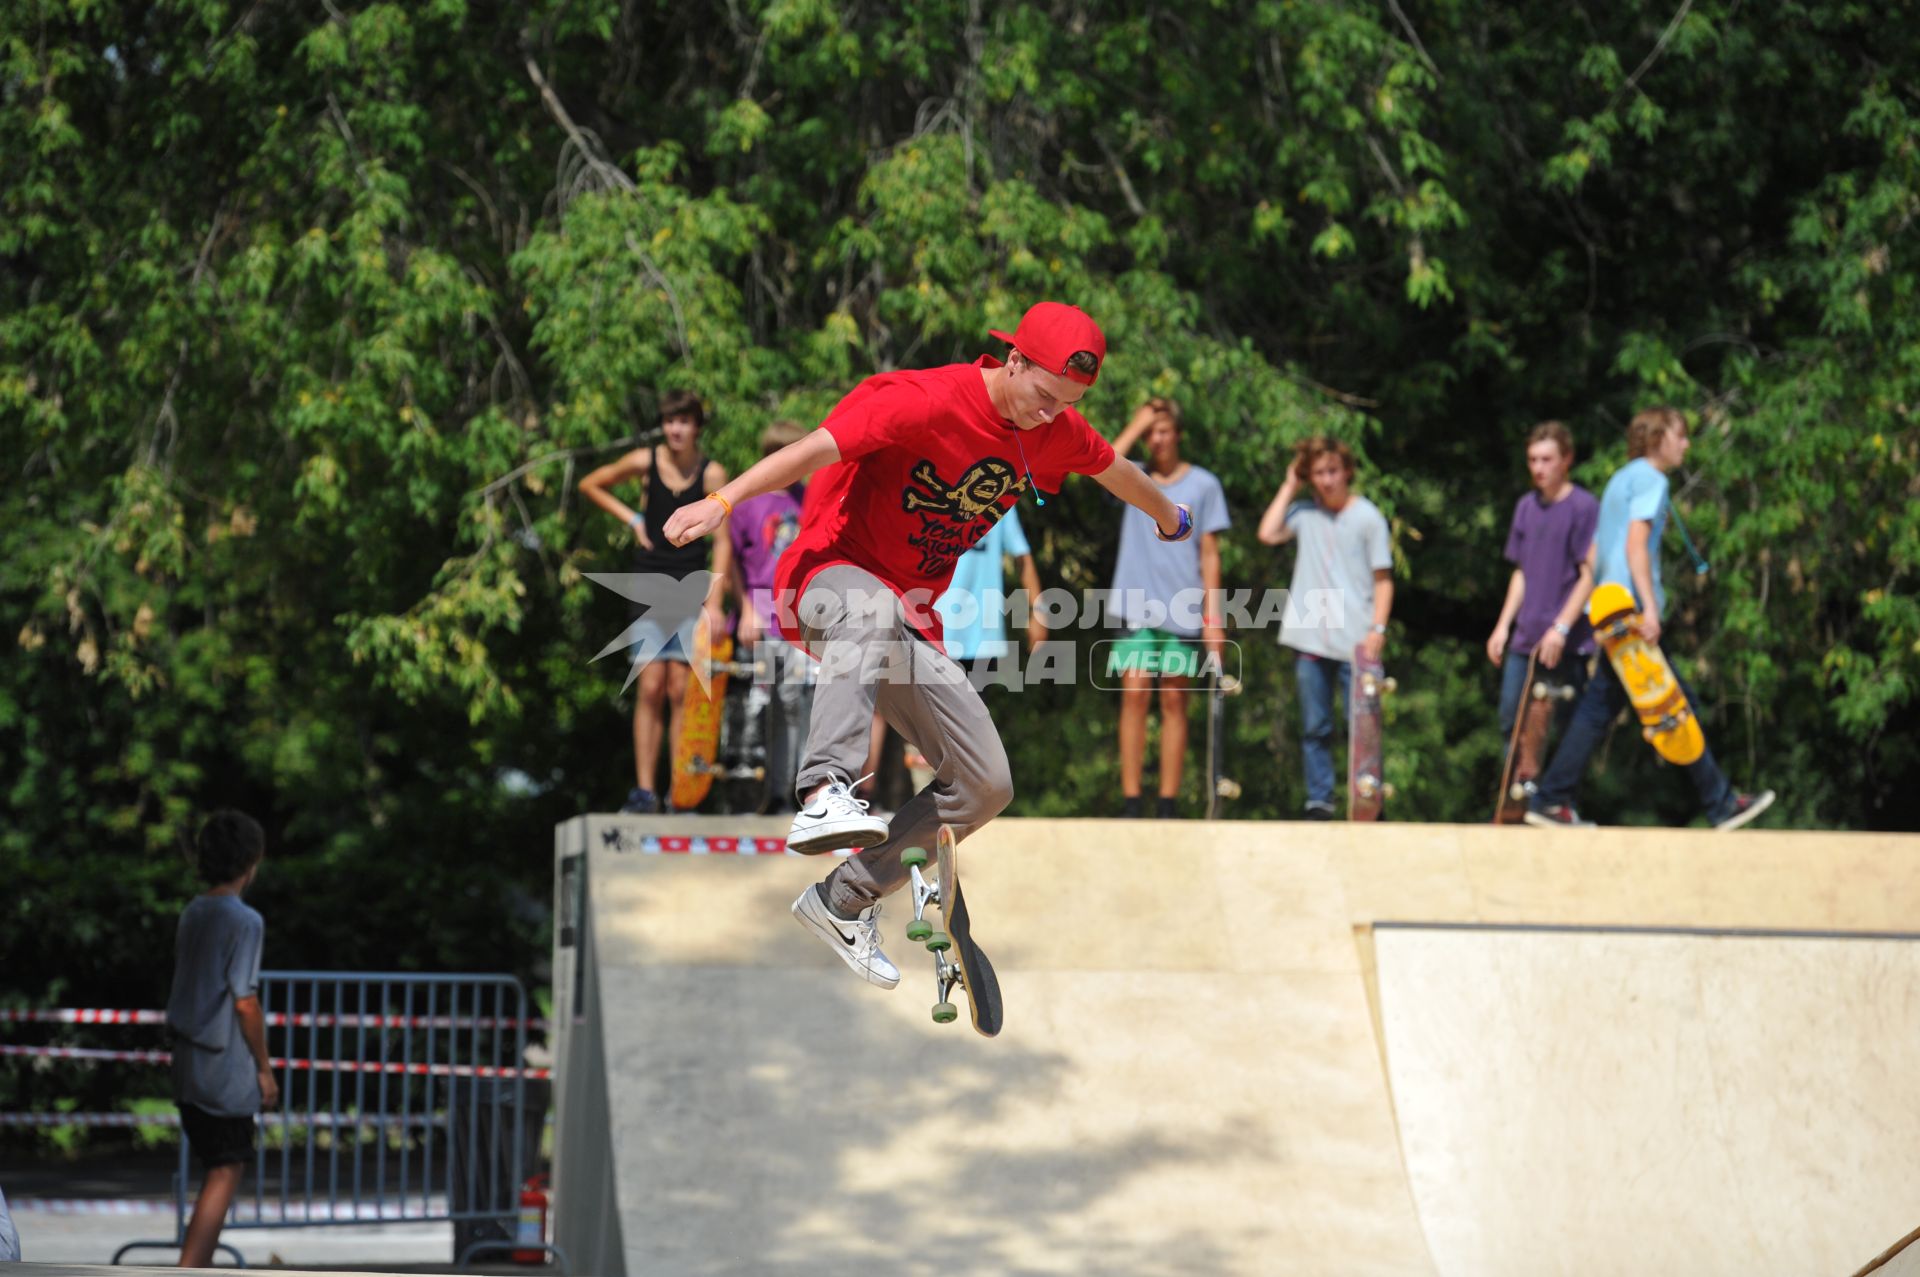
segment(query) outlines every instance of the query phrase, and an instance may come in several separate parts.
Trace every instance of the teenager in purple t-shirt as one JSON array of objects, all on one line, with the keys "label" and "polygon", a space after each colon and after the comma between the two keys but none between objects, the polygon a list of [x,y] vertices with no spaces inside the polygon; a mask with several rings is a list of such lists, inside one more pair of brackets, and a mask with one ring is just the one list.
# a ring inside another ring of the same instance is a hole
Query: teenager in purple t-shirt
[{"label": "teenager in purple t-shirt", "polygon": [[[1571,432],[1557,420],[1536,425],[1528,439],[1527,462],[1534,489],[1516,502],[1504,557],[1515,565],[1502,611],[1486,646],[1489,659],[1503,670],[1499,706],[1501,740],[1509,739],[1526,687],[1530,655],[1536,658],[1535,681],[1544,676],[1578,690],[1585,686],[1594,640],[1584,609],[1594,584],[1593,552],[1600,505],[1591,493],[1568,478],[1575,454]],[[1561,701],[1554,716],[1561,727],[1573,701]]]},{"label": "teenager in purple t-shirt", "polygon": [[[807,734],[812,668],[806,656],[778,635],[773,596],[775,569],[780,556],[798,533],[805,489],[804,483],[758,495],[738,503],[729,521],[733,569],[731,585],[739,610],[736,634],[737,660],[764,660],[772,681],[757,679],[748,693],[745,746],[749,754],[761,747],[764,728],[771,726],[771,738],[765,741],[772,793],[790,809],[798,759]],[[759,440],[765,457],[804,437],[806,430],[787,420],[769,424]]]}]

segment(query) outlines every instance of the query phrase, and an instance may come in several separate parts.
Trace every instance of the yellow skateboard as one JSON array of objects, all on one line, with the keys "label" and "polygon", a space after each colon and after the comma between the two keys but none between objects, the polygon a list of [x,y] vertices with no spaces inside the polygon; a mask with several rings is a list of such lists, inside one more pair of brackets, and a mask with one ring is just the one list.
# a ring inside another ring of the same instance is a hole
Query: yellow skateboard
[{"label": "yellow skateboard", "polygon": [[707,798],[717,772],[717,757],[733,643],[729,635],[710,640],[705,623],[695,625],[691,666],[708,677],[705,687],[698,677],[689,679],[682,702],[680,732],[674,748],[670,803],[673,812],[693,811]]},{"label": "yellow skateboard", "polygon": [[1611,581],[1597,586],[1587,605],[1593,629],[1642,724],[1643,735],[1664,759],[1683,766],[1698,760],[1705,751],[1705,736],[1680,684],[1659,647],[1644,640],[1637,627],[1640,618],[1630,591],[1624,586]]}]

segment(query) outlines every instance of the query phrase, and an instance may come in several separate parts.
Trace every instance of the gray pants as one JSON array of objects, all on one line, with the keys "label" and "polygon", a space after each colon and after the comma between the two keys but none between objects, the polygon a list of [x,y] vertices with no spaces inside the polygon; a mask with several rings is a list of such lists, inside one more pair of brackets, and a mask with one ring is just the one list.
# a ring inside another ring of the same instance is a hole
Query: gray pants
[{"label": "gray pants", "polygon": [[953,826],[957,838],[965,838],[1004,810],[1014,796],[1009,762],[987,709],[962,667],[918,637],[907,624],[900,600],[874,575],[846,564],[819,571],[802,594],[797,611],[808,649],[821,659],[806,748],[795,786],[802,799],[834,774],[853,781],[866,759],[874,710],[920,751],[935,774],[932,782],[907,802],[891,821],[889,840],[846,859],[827,878],[828,903],[835,912],[848,917],[903,886],[909,877],[899,862],[902,851],[915,846],[932,851],[940,824]]}]

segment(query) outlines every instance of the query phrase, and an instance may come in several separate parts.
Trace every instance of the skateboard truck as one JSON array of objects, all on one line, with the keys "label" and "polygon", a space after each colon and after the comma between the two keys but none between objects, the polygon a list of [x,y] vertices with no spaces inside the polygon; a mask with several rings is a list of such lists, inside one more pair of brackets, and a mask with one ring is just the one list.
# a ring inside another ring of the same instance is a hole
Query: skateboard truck
[{"label": "skateboard truck", "polygon": [[1391,694],[1397,690],[1397,679],[1390,676],[1382,678],[1377,678],[1370,673],[1362,674],[1362,690],[1364,695],[1371,697],[1377,695]]},{"label": "skateboard truck", "polygon": [[938,883],[928,881],[922,870],[929,860],[926,851],[920,848],[910,848],[902,853],[901,863],[907,867],[910,875],[914,917],[904,930],[909,941],[923,942],[934,957],[937,992],[937,1000],[931,1018],[937,1023],[949,1023],[957,1019],[957,1009],[951,999],[953,989],[966,986],[959,964],[947,956],[951,948],[951,939],[945,932],[937,930],[925,919],[925,910],[929,903],[944,907]]},{"label": "skateboard truck", "polygon": [[1369,774],[1362,774],[1354,783],[1355,788],[1363,798],[1371,799],[1377,794],[1390,800],[1395,794],[1395,787],[1390,783],[1383,783],[1376,777]]}]

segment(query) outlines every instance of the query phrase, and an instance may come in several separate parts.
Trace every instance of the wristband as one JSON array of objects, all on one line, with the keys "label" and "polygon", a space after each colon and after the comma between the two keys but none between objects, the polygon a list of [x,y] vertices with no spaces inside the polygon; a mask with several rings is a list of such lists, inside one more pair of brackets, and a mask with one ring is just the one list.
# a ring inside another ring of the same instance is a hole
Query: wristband
[{"label": "wristband", "polygon": [[1170,536],[1163,533],[1156,523],[1156,536],[1164,542],[1176,542],[1184,540],[1191,534],[1193,524],[1190,510],[1185,505],[1176,505],[1178,520],[1176,532]]},{"label": "wristband", "polygon": [[1567,624],[1555,622],[1551,627],[1553,632],[1564,638],[1570,637],[1571,629]]},{"label": "wristband", "polygon": [[1203,627],[1225,628],[1225,622],[1223,617],[1217,616],[1209,616],[1203,618]]},{"label": "wristband", "polygon": [[1387,632],[1387,626],[1377,623],[1370,625],[1370,630],[1372,633],[1384,636]]},{"label": "wristband", "polygon": [[716,489],[716,491],[705,494],[706,499],[712,500],[719,503],[729,517],[733,512],[733,507]]},{"label": "wristband", "polygon": [[633,512],[627,520],[627,524],[632,527],[639,527],[644,521],[642,513],[637,512]]}]

